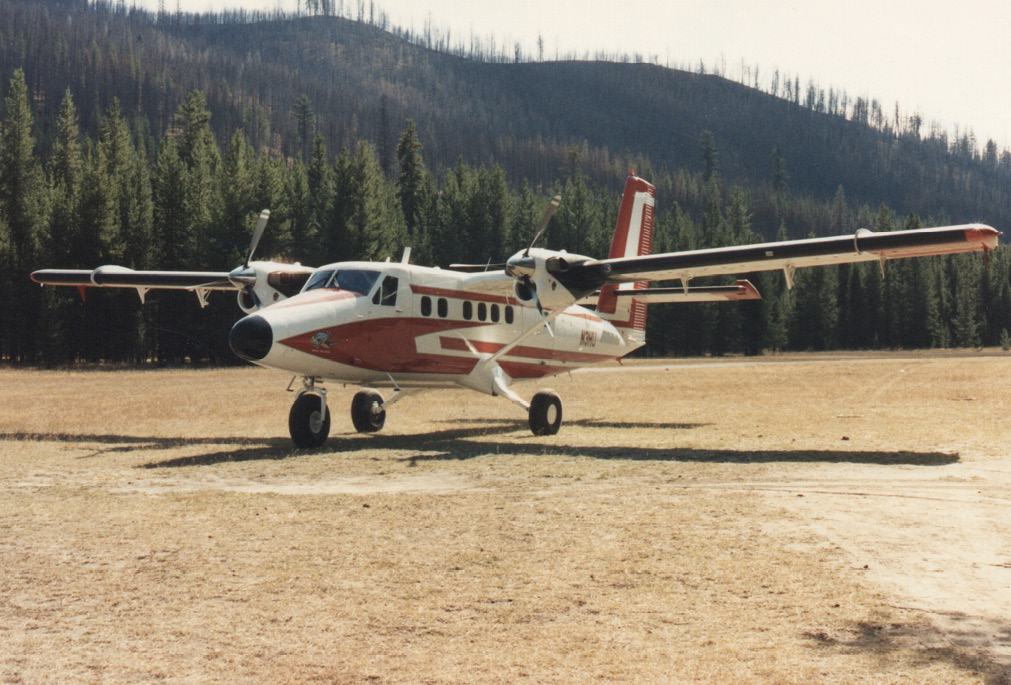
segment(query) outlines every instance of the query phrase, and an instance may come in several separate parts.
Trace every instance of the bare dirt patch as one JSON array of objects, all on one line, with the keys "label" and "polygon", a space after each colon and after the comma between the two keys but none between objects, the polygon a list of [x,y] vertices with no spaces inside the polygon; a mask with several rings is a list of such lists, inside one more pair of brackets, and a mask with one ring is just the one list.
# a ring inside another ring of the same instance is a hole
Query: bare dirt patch
[{"label": "bare dirt patch", "polygon": [[605,681],[800,682],[1007,682],[1011,676],[1011,462],[1011,358],[1002,355],[897,355],[780,357],[758,360],[640,362],[551,381],[565,400],[565,425],[557,437],[533,438],[514,404],[462,391],[438,391],[403,400],[391,411],[384,434],[358,437],[344,415],[354,389],[330,388],[333,434],[324,450],[299,453],[286,438],[286,379],[259,369],[156,372],[0,372],[0,682],[233,680],[423,682]]}]

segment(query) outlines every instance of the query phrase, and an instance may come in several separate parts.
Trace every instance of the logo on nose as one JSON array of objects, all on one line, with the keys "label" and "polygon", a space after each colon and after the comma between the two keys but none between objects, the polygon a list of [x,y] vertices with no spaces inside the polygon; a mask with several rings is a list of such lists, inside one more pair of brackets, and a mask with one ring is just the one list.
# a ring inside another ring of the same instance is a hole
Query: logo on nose
[{"label": "logo on nose", "polygon": [[331,338],[332,334],[330,330],[317,332],[312,338],[311,342],[314,349],[324,349],[329,350],[332,346]]}]

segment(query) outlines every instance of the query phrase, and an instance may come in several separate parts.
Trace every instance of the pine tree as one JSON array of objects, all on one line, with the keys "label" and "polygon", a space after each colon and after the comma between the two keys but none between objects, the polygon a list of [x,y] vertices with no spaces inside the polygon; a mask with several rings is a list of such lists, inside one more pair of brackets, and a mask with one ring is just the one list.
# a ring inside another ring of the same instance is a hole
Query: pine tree
[{"label": "pine tree", "polygon": [[786,170],[786,162],[782,155],[780,148],[776,147],[772,153],[772,163],[771,184],[774,197],[777,203],[777,205],[783,201],[787,191],[787,184],[789,176]]},{"label": "pine tree", "polygon": [[299,146],[299,157],[305,162],[308,158],[308,154],[314,139],[316,118],[309,96],[304,93],[297,97],[292,106],[291,115],[295,122]]},{"label": "pine tree", "polygon": [[313,214],[312,199],[306,166],[297,159],[289,168],[285,176],[284,201],[285,212],[283,220],[286,224],[283,234],[286,239],[284,243],[278,245],[278,252],[289,257],[299,250],[300,246],[312,244],[315,240],[315,231],[313,225]]},{"label": "pine tree", "polygon": [[408,239],[417,252],[416,259],[422,260],[430,257],[430,229],[426,208],[430,205],[434,191],[434,184],[425,166],[421,152],[423,146],[417,136],[416,127],[413,119],[409,119],[397,145],[397,155],[399,170],[397,185],[397,197],[404,219]]},{"label": "pine tree", "polygon": [[978,315],[979,296],[978,273],[971,267],[973,263],[963,259],[955,283],[955,314],[952,322],[954,338],[953,343],[960,347],[979,347],[982,342],[981,336],[982,324]]},{"label": "pine tree", "polygon": [[[456,262],[473,263],[488,259],[487,255],[476,254],[471,247],[470,224],[468,194],[472,173],[460,157],[456,164],[447,174],[438,197],[438,220],[433,240],[436,256],[441,264]],[[534,226],[527,240],[533,237]]]},{"label": "pine tree", "polygon": [[4,101],[3,118],[0,128],[0,214],[3,218],[5,257],[4,261],[3,290],[0,295],[3,326],[0,330],[0,342],[4,355],[13,361],[31,361],[36,357],[37,345],[39,290],[29,279],[29,274],[39,262],[41,248],[46,242],[46,223],[49,198],[41,167],[35,153],[35,142],[32,132],[34,122],[30,107],[24,72],[18,68],[11,77],[9,91]]},{"label": "pine tree", "polygon": [[550,223],[545,244],[558,249],[563,249],[582,254],[592,254],[592,239],[597,230],[599,217],[596,213],[597,208],[580,167],[576,164],[566,180],[564,188],[561,194],[563,201]]},{"label": "pine tree", "polygon": [[185,169],[184,219],[188,225],[187,231],[192,237],[192,248],[188,256],[190,264],[200,262],[219,268],[232,268],[227,262],[217,260],[208,263],[207,258],[214,254],[210,237],[213,233],[213,223],[220,205],[219,182],[220,152],[210,127],[211,114],[207,109],[205,96],[199,91],[193,91],[187,96],[176,117],[180,130],[178,153],[179,159]]},{"label": "pine tree", "polygon": [[[243,263],[247,256],[253,228],[260,210],[271,207],[256,207],[256,160],[251,146],[240,128],[233,134],[222,158],[221,189],[221,206],[214,228],[222,263],[237,265]],[[279,219],[275,216],[272,231]]]},{"label": "pine tree", "polygon": [[[56,124],[56,137],[53,142],[50,163],[51,210],[49,218],[48,242],[44,251],[53,266],[68,268],[82,266],[74,248],[79,242],[77,234],[79,228],[78,211],[83,173],[83,163],[77,114],[69,88],[63,98]],[[54,292],[44,292],[42,305],[47,314],[41,318],[42,357],[48,365],[68,361],[78,356],[79,346],[83,338],[81,334],[83,309],[70,299]]]},{"label": "pine tree", "polygon": [[[102,146],[89,141],[85,148],[86,163],[78,208],[79,232],[79,242],[75,250],[84,263],[91,265],[121,263],[124,249],[116,217],[117,194],[107,169],[107,161]],[[90,361],[108,360],[119,357],[121,352],[119,345],[123,338],[121,329],[115,324],[114,303],[124,293],[96,292],[85,303],[85,335],[83,354]]]},{"label": "pine tree", "polygon": [[83,173],[83,167],[80,137],[76,109],[68,88],[61,105],[56,127],[56,137],[53,144],[50,162],[50,183],[53,190],[50,220],[50,244],[46,247],[54,265],[77,266],[74,247],[77,243],[77,213]]},{"label": "pine tree", "polygon": [[708,130],[702,132],[700,139],[700,144],[702,152],[704,166],[703,181],[707,183],[718,175],[719,171],[719,156],[713,133]]},{"label": "pine tree", "polygon": [[329,162],[326,144],[322,136],[318,134],[314,139],[312,159],[308,169],[308,183],[310,196],[311,212],[309,231],[312,240],[307,243],[297,243],[293,257],[302,263],[319,264],[321,258],[325,259],[325,235],[333,207],[334,199],[334,172]]}]

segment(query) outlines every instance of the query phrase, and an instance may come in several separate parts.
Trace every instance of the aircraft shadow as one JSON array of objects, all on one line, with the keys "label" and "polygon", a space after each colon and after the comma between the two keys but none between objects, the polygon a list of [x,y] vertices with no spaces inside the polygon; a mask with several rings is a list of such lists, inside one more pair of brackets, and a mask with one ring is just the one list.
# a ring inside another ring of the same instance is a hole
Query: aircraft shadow
[{"label": "aircraft shadow", "polygon": [[[859,650],[879,655],[907,650],[911,642],[922,646],[914,648],[923,663],[943,661],[953,665],[987,685],[1005,685],[1011,682],[1011,664],[1005,659],[996,658],[986,649],[989,643],[1004,645],[1011,644],[1011,623],[992,620],[970,620],[964,629],[942,630],[927,622],[879,624],[872,622],[858,622],[843,634],[832,635],[822,632],[807,633],[803,636],[812,642],[815,649],[846,653]],[[957,644],[962,647],[925,646]],[[956,618],[971,618],[961,614],[952,614]]]},{"label": "aircraft shadow", "polygon": [[[287,438],[219,437],[160,437],[101,434],[53,433],[0,432],[0,441],[49,441],[87,443],[97,443],[101,447],[76,459],[92,459],[106,454],[135,452],[139,450],[154,451],[167,450],[190,446],[232,444],[256,446],[243,449],[218,453],[219,458],[215,459],[208,455],[170,460],[170,462],[184,462],[173,465],[181,466],[188,465],[186,460],[192,460],[194,464],[257,459],[283,459],[301,454]],[[144,466],[148,468],[162,464],[155,462]]]},{"label": "aircraft shadow", "polygon": [[[849,463],[893,465],[940,466],[958,463],[958,453],[897,451],[821,450],[730,450],[677,447],[645,447],[615,444],[591,445],[543,444],[538,437],[527,434],[520,439],[506,442],[494,439],[500,435],[523,433],[527,430],[526,421],[497,420],[493,421],[468,421],[468,427],[405,435],[385,434],[361,435],[353,433],[331,435],[324,446],[315,450],[299,450],[286,438],[217,437],[211,438],[176,438],[118,435],[0,433],[0,440],[54,440],[70,442],[92,442],[104,445],[93,453],[79,458],[93,458],[105,453],[150,450],[158,451],[191,446],[234,445],[233,449],[220,449],[204,454],[150,461],[138,468],[164,468],[213,465],[221,463],[263,460],[280,460],[330,452],[349,452],[387,450],[408,453],[395,459],[413,464],[428,461],[466,460],[492,455],[503,456],[533,454],[589,459],[700,463]],[[660,424],[678,429],[691,429],[695,424]]]},{"label": "aircraft shadow", "polygon": [[892,465],[941,466],[958,463],[958,453],[895,451],[822,450],[715,450],[675,447],[648,447],[613,445],[576,445],[538,444],[535,436],[516,442],[495,441],[494,436],[525,430],[525,425],[486,425],[480,428],[460,429],[408,435],[332,435],[323,447],[313,451],[296,451],[288,445],[279,450],[267,447],[235,450],[149,463],[146,468],[200,465],[257,459],[281,459],[313,453],[389,450],[408,453],[395,459],[412,464],[442,461],[462,461],[481,457],[538,454],[547,457],[562,457],[613,460],[700,463],[848,463]]},{"label": "aircraft shadow", "polygon": [[[411,443],[414,450],[424,450],[422,454],[401,458],[402,461],[415,462],[447,460],[464,460],[488,455],[541,454],[546,457],[555,456],[604,460],[710,463],[849,463],[891,465],[941,466],[959,462],[959,454],[934,452],[827,450],[713,450],[690,448],[647,448],[635,446],[586,446],[505,444],[494,442],[463,441],[450,443],[430,443],[418,442],[422,436],[413,436]],[[371,443],[372,450],[383,448],[377,440]],[[408,444],[388,446],[392,449],[406,449]]]},{"label": "aircraft shadow", "polygon": [[[651,428],[669,430],[687,430],[714,425],[710,422],[699,423],[644,421],[639,422],[629,421],[620,422],[589,418],[587,419],[567,420],[563,423],[565,428],[573,426],[600,428],[630,429],[639,428]],[[476,419],[445,419],[439,423],[466,424],[476,424],[487,425],[492,423],[513,426],[518,430],[527,426],[526,421],[503,419],[498,420]]]}]

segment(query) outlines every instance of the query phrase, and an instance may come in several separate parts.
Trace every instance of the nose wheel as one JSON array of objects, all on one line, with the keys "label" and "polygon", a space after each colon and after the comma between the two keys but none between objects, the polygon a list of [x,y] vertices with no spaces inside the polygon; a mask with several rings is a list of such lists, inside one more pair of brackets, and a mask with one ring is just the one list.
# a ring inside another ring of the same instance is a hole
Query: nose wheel
[{"label": "nose wheel", "polygon": [[330,414],[326,404],[325,395],[308,392],[304,392],[297,397],[291,408],[289,415],[289,429],[292,440],[300,448],[313,448],[322,446],[328,437],[330,426]]},{"label": "nose wheel", "polygon": [[359,433],[368,433],[377,432],[383,428],[387,414],[383,407],[384,401],[380,393],[371,389],[365,389],[356,393],[352,401],[351,416],[354,427]]}]

